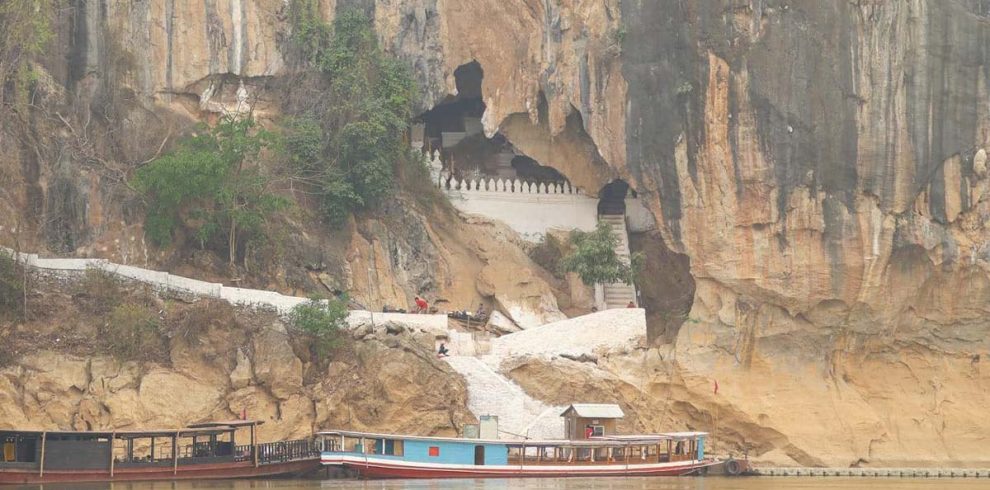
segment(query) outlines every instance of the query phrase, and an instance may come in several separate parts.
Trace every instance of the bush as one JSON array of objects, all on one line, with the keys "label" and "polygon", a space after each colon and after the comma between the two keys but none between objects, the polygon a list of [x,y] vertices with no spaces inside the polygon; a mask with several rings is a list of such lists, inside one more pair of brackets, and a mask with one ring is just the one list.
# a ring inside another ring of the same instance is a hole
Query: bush
[{"label": "bush", "polygon": [[339,343],[341,329],[346,326],[346,320],[349,314],[346,305],[346,300],[331,299],[323,300],[316,298],[311,298],[310,300],[294,307],[290,315],[290,322],[294,330],[308,337],[311,341],[312,348],[318,357],[323,358]]},{"label": "bush", "polygon": [[113,274],[102,269],[96,268],[86,268],[82,278],[75,288],[75,296],[81,300],[86,308],[94,314],[105,315],[118,305],[125,293],[122,282]]},{"label": "bush", "polygon": [[[286,149],[295,168],[304,170],[308,179],[321,188],[324,215],[331,225],[338,226],[346,222],[352,213],[375,207],[393,186],[396,167],[409,157],[403,135],[411,117],[415,85],[406,66],[381,50],[371,20],[357,9],[347,8],[338,13],[332,29],[322,21],[313,0],[294,0],[290,5],[290,17],[293,27],[292,41],[304,60],[328,79],[331,104],[315,105],[307,109],[305,115],[290,121],[286,128]],[[319,133],[333,135],[324,141]]]},{"label": "bush", "polygon": [[641,254],[634,254],[631,258],[631,264],[625,264],[615,252],[619,241],[607,223],[599,222],[595,231],[591,232],[572,231],[570,239],[573,249],[560,262],[560,266],[564,271],[577,273],[584,283],[589,286],[600,283],[604,284],[620,282],[632,285],[644,259]]},{"label": "bush", "polygon": [[181,142],[176,150],[157,159],[137,172],[134,186],[146,196],[148,203],[145,229],[152,241],[160,246],[170,242],[184,211],[194,219],[193,232],[203,248],[211,239],[220,238],[226,242],[229,262],[233,264],[237,258],[240,244],[264,237],[264,224],[270,216],[289,205],[288,200],[273,193],[270,187],[273,180],[253,161],[263,149],[277,145],[274,136],[263,130],[253,131],[254,124],[251,119],[225,118],[216,126]]},{"label": "bush", "polygon": [[144,358],[155,357],[160,353],[163,347],[163,340],[160,320],[156,314],[146,306],[132,303],[125,303],[114,308],[107,319],[106,325],[101,333],[105,343],[112,355],[123,360],[135,360]]},{"label": "bush", "polygon": [[180,338],[191,343],[199,340],[200,336],[212,327],[221,327],[236,328],[238,324],[234,308],[229,302],[213,298],[205,298],[197,301],[191,306],[180,313],[176,321],[170,323],[169,338]]},{"label": "bush", "polygon": [[8,316],[16,316],[23,312],[24,284],[24,277],[25,271],[22,265],[15,260],[12,255],[4,251],[0,250],[0,317]]}]

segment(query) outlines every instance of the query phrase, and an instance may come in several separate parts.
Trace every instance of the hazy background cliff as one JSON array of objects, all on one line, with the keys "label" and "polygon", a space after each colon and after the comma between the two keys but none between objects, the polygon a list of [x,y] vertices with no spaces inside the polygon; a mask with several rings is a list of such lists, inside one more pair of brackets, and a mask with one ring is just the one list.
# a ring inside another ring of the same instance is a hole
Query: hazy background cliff
[{"label": "hazy background cliff", "polygon": [[[357,7],[372,15],[383,46],[411,66],[419,88],[417,111],[424,112],[458,90],[454,70],[475,60],[483,70],[484,127],[593,195],[615,178],[626,180],[650,205],[658,231],[633,237],[633,247],[647,254],[647,274],[641,284],[655,348],[598,365],[600,379],[551,376],[583,369],[580,365],[525,365],[516,370],[521,385],[548,398],[562,393],[622,401],[652,430],[681,425],[708,430],[714,405],[720,405],[722,439],[732,448],[776,461],[806,464],[985,464],[990,380],[990,229],[986,146],[990,146],[990,6],[979,0],[828,1],[446,0],[332,0],[319,3],[328,21],[339,9]],[[33,251],[85,255],[303,294],[322,283],[345,289],[370,306],[401,305],[424,290],[466,306],[477,303],[524,304],[550,315],[571,306],[576,293],[529,260],[516,240],[496,225],[464,222],[441,205],[412,206],[408,189],[376,214],[358,217],[343,231],[331,231],[304,213],[290,220],[286,252],[260,257],[252,268],[231,270],[210,254],[178,247],[160,251],[144,241],[138,202],[125,184],[131,171],[168,148],[197,121],[214,121],[219,113],[247,102],[261,121],[277,121],[298,70],[289,50],[288,2],[277,0],[78,0],[54,2],[51,46],[33,62],[37,68],[26,105],[4,112],[0,137],[0,243]],[[555,385],[562,379],[585,380],[570,387]]]}]

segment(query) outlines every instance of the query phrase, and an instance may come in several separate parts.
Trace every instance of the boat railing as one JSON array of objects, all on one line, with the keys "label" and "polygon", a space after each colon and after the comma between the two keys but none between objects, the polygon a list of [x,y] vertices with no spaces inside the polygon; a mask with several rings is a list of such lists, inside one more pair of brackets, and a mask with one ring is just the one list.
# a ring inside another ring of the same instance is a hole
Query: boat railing
[{"label": "boat railing", "polygon": [[297,440],[283,441],[259,444],[257,447],[258,453],[258,460],[260,464],[283,462],[313,458],[319,456],[318,447],[309,439],[301,439]]},{"label": "boat railing", "polygon": [[251,445],[236,445],[234,451],[234,457],[235,461],[248,461],[252,460],[253,454]]}]

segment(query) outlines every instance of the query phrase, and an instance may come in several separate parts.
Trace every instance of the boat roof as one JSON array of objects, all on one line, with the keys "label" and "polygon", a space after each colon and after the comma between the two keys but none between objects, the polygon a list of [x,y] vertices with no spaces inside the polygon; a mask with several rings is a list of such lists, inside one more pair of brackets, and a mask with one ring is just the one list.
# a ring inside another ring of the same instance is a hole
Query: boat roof
[{"label": "boat roof", "polygon": [[617,404],[603,404],[581,403],[576,403],[569,406],[560,416],[566,416],[572,412],[579,417],[588,418],[615,419],[624,417],[624,413]]},{"label": "boat roof", "polygon": [[577,440],[555,439],[547,439],[543,440],[533,439],[500,440],[486,439],[472,439],[452,437],[420,436],[351,431],[332,430],[318,432],[317,435],[326,436],[341,436],[353,438],[386,439],[393,439],[442,442],[496,444],[512,446],[524,445],[529,446],[600,446],[604,443],[618,445],[653,444],[669,440],[686,440],[706,436],[706,432],[680,432],[652,434],[595,437],[588,439]]},{"label": "boat roof", "polygon": [[239,419],[237,420],[206,422],[190,424],[186,427],[193,428],[204,428],[227,427],[242,427],[254,425],[262,425],[265,421],[257,420],[243,420]]},{"label": "boat roof", "polygon": [[99,437],[133,438],[142,437],[163,437],[218,434],[232,431],[244,426],[264,423],[260,421],[251,421],[239,420],[237,421],[215,422],[208,422],[192,424],[185,428],[173,429],[125,430],[83,431],[61,430],[34,430],[0,429],[0,434],[63,435]]}]

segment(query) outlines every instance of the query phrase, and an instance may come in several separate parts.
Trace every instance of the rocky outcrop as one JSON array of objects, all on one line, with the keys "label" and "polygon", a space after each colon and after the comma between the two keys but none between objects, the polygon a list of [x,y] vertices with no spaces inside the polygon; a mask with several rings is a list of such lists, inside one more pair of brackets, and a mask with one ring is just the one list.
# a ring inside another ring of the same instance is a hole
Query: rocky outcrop
[{"label": "rocky outcrop", "polygon": [[[457,435],[463,424],[474,421],[468,409],[464,381],[432,353],[432,337],[412,329],[360,328],[342,333],[343,337],[326,362],[311,357],[304,341],[291,334],[276,314],[220,307],[221,303],[204,305],[216,313],[204,313],[203,299],[188,305],[178,301],[162,311],[162,328],[171,332],[164,357],[122,358],[104,349],[102,339],[76,329],[74,318],[87,325],[99,322],[75,299],[60,292],[66,287],[48,281],[37,291],[59,307],[37,313],[38,319],[4,332],[3,365],[0,370],[0,427],[75,430],[163,428],[180,427],[193,422],[234,419],[242,415],[265,422],[260,429],[261,440],[304,437],[322,429],[342,428]],[[176,327],[191,318],[195,325],[191,331]]]},{"label": "rocky outcrop", "polygon": [[[649,280],[643,289],[649,317],[667,345],[598,364],[565,359],[525,364],[514,370],[521,384],[548,398],[617,391],[646,428],[670,423],[705,428],[705,415],[718,405],[731,446],[780,462],[843,464],[962,463],[988,435],[982,418],[990,292],[990,206],[986,151],[990,141],[986,5],[975,1],[910,0],[894,2],[636,1],[432,0],[349,2],[320,1],[327,20],[341,7],[358,5],[372,11],[382,41],[414,68],[424,110],[456,91],[455,68],[476,60],[484,70],[485,132],[503,134],[519,151],[559,170],[591,196],[615,176],[628,181],[654,214],[658,231],[639,242],[652,275],[675,274],[671,280]],[[293,70],[282,48],[288,31],[284,2],[233,0],[127,2],[75,2],[55,14],[59,41],[39,66],[37,104],[60,116],[23,121],[23,132],[0,132],[0,238],[6,245],[44,243],[50,250],[107,257],[124,263],[170,262],[173,270],[217,271],[206,258],[170,256],[147,247],[123,191],[127,170],[153,156],[194,121],[209,121],[218,111],[251,108],[262,118],[275,117],[278,85],[266,83]],[[316,285],[350,290],[361,303],[403,306],[423,290],[460,308],[497,304],[519,327],[558,318],[563,296],[497,225],[465,222],[453,213],[415,217],[402,202],[338,235],[296,222],[292,257],[256,285],[306,292]],[[337,413],[318,404],[308,409],[295,385],[309,381],[306,365],[260,366],[252,343],[240,343],[250,368],[232,351],[221,365],[201,372],[122,371],[114,376],[121,395],[107,406],[128,407],[141,401],[144,376],[165,383],[231,384],[232,392],[194,391],[199,407],[222,405],[232,393],[269,414],[288,406],[312,421]],[[28,397],[22,366],[0,378],[0,386],[19,402],[0,406],[12,421],[66,424],[64,401]],[[71,395],[71,406],[102,424],[109,409],[83,396]],[[93,382],[48,379],[42,393],[92,391]],[[375,419],[356,409],[339,419],[370,427]],[[706,394],[715,379],[723,387],[717,400]],[[197,349],[172,346],[173,358]],[[649,418],[659,404],[670,417]],[[546,379],[544,368],[566,375]],[[328,376],[347,378],[340,366]]]}]

